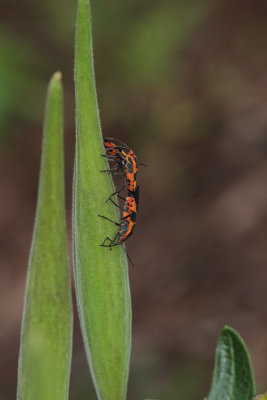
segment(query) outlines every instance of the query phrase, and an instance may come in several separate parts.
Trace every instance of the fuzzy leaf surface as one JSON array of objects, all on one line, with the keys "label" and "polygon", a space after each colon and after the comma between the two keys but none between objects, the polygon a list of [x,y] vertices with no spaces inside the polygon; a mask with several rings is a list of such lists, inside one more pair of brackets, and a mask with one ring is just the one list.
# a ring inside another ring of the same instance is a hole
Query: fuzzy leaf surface
[{"label": "fuzzy leaf surface", "polygon": [[53,399],[66,400],[68,396],[72,343],[72,307],[70,277],[68,254],[65,206],[64,181],[63,132],[63,93],[60,73],[55,73],[50,82],[47,95],[42,151],[42,155],[36,216],[29,261],[22,325],[18,377],[17,400],[49,400]]},{"label": "fuzzy leaf surface", "polygon": [[110,222],[99,217],[98,214],[106,216],[116,222],[120,222],[118,210],[111,202],[105,202],[114,190],[111,178],[108,174],[100,171],[108,168],[106,159],[102,156],[104,152],[96,93],[93,63],[91,23],[91,13],[88,0],[79,0],[78,5],[76,29],[75,54],[76,133],[76,147],[74,173],[73,204],[73,231],[75,280],[76,294],[80,320],[86,353],[98,398],[102,400],[123,400],[126,395],[131,344],[131,308],[127,261],[122,245],[110,249],[99,246],[107,236],[113,239],[119,228]]}]

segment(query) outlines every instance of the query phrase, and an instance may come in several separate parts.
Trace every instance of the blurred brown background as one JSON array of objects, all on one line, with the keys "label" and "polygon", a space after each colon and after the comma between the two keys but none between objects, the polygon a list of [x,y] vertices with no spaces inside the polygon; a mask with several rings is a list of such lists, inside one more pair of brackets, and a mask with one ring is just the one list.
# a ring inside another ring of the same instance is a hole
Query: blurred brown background
[{"label": "blurred brown background", "polygon": [[[129,144],[148,167],[140,169],[141,203],[135,235],[129,240],[127,249],[136,266],[130,273],[133,308],[133,341],[128,400],[150,398],[200,400],[208,392],[211,378],[216,342],[220,330],[226,323],[238,330],[245,340],[252,356],[259,393],[267,387],[267,314],[266,310],[267,252],[267,73],[267,5],[266,1],[234,0],[184,0],[154,1],[92,0],[95,65],[98,96],[104,135],[118,138]],[[35,212],[43,114],[47,83],[54,71],[62,70],[65,93],[65,133],[67,210],[70,229],[74,134],[73,52],[76,0],[1,0],[0,35],[0,248],[0,284],[1,290],[0,313],[0,400],[15,399],[20,326],[28,256]],[[71,384],[71,400],[95,399],[76,316]]]}]

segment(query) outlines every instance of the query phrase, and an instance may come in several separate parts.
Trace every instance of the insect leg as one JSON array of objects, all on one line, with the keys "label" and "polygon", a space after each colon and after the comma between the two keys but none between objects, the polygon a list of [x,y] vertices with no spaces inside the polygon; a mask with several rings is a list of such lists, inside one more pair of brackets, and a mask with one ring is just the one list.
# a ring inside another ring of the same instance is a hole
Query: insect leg
[{"label": "insect leg", "polygon": [[117,167],[104,170],[100,170],[100,172],[105,172],[112,173],[113,171],[117,171],[121,168],[117,166]]},{"label": "insect leg", "polygon": [[118,204],[111,198],[109,200],[117,207],[122,210],[123,210],[123,207],[122,207]]},{"label": "insect leg", "polygon": [[111,194],[109,197],[106,201],[106,203],[110,200],[111,200],[114,195],[118,195],[118,197],[122,198],[124,201],[125,199],[119,196],[119,193],[123,191],[126,186],[126,182],[121,189]]},{"label": "insect leg", "polygon": [[104,216],[100,215],[98,215],[98,216],[107,220],[115,224],[115,225],[120,227],[120,224]]},{"label": "insect leg", "polygon": [[[99,246],[104,247],[109,247],[111,251],[111,247],[114,247],[120,245],[120,243],[116,243],[116,239],[118,235],[118,233],[117,233],[114,238],[113,240],[108,237],[106,238],[105,239],[101,245]],[[108,240],[111,242],[108,244],[106,244],[107,239]]]}]

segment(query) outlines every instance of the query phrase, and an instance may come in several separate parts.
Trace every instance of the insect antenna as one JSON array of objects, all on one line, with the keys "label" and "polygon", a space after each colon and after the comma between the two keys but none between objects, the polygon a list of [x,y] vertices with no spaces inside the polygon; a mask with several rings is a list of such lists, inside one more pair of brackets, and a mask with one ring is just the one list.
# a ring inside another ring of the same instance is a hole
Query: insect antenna
[{"label": "insect antenna", "polygon": [[123,145],[123,146],[129,150],[130,150],[129,146],[128,146],[123,142],[120,140],[115,138],[105,137],[104,140],[111,140],[116,141]]},{"label": "insect antenna", "polygon": [[126,250],[124,246],[122,246],[128,259],[130,263],[133,268],[135,267],[131,259]]}]

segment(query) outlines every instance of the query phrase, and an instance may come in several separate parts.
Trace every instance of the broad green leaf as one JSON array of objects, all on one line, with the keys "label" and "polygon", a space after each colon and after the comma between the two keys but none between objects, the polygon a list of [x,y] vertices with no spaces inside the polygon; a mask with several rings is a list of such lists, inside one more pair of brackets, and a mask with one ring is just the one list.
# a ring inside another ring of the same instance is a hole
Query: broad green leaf
[{"label": "broad green leaf", "polygon": [[216,353],[216,358],[215,367],[211,389],[209,394],[207,400],[251,400],[254,395],[255,397],[255,386],[253,372],[249,355],[244,342],[235,330],[229,327],[225,327],[222,331],[219,338]]},{"label": "broad green leaf", "polygon": [[64,400],[68,398],[68,392],[72,343],[72,307],[70,277],[67,242],[65,207],[64,182],[63,133],[63,99],[61,79],[61,73],[55,73],[50,82],[47,98],[42,149],[42,155],[37,208],[29,262],[21,335],[21,339],[19,363],[17,400]]},{"label": "broad green leaf", "polygon": [[104,400],[120,400],[125,399],[128,375],[131,341],[131,310],[127,263],[125,254],[122,246],[115,247],[111,250],[99,246],[107,236],[113,238],[118,229],[114,224],[99,217],[98,214],[106,216],[115,221],[119,222],[119,213],[115,206],[106,200],[114,190],[113,184],[109,175],[100,171],[107,168],[106,158],[100,156],[104,153],[96,94],[93,64],[90,6],[88,0],[78,0],[75,52],[76,131],[76,147],[74,175],[73,204],[73,229],[75,280],[77,301],[82,331],[86,353],[98,398]]}]

